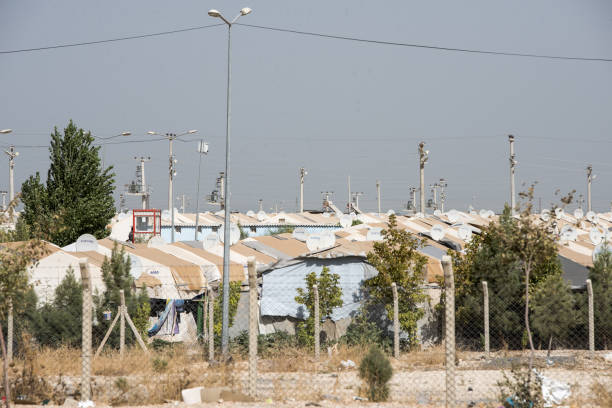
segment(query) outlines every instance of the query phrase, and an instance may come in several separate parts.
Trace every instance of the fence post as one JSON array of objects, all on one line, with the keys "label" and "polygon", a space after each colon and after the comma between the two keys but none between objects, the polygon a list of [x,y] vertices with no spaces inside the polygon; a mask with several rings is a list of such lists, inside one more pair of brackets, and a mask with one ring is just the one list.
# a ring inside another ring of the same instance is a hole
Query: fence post
[{"label": "fence post", "polygon": [[393,295],[393,319],[394,341],[394,357],[399,360],[399,310],[398,299],[397,286],[395,282],[391,284]]},{"label": "fence post", "polygon": [[125,342],[125,312],[126,314],[125,307],[125,300],[124,291],[120,289],[120,299],[121,303],[120,308],[121,312],[120,319],[120,356],[124,356]]},{"label": "fence post", "polygon": [[256,395],[257,365],[257,356],[258,346],[257,342],[258,332],[258,307],[257,274],[256,269],[255,258],[251,257],[248,262],[249,299],[249,396],[254,399]]},{"label": "fence post", "polygon": [[87,258],[79,260],[79,266],[81,275],[82,291],[82,370],[81,393],[81,400],[86,401],[92,399],[91,386],[91,365],[92,343],[92,307],[91,284],[90,273],[88,267]]},{"label": "fence post", "polygon": [[444,272],[445,292],[445,342],[446,364],[446,408],[454,408],[456,403],[455,390],[455,317],[454,280],[451,257],[445,254],[442,259],[442,264]]},{"label": "fence post", "polygon": [[594,355],[595,347],[594,322],[594,299],[593,294],[592,283],[590,279],[587,279],[586,282],[588,297],[588,316],[589,338],[589,350],[592,356]]},{"label": "fence post", "polygon": [[13,306],[12,299],[9,299],[8,311],[7,324],[7,358],[8,362],[11,362],[13,357],[14,326],[13,321]]},{"label": "fence post", "polygon": [[483,290],[484,306],[484,332],[485,352],[486,358],[490,358],[490,340],[489,317],[489,303],[488,284],[486,281],[482,281]]},{"label": "fence post", "polygon": [[210,362],[214,361],[214,297],[212,288],[209,287],[208,292],[208,358]]},{"label": "fence post", "polygon": [[313,284],[314,299],[314,337],[315,355],[315,359],[319,360],[320,354],[320,323],[319,300],[318,286]]}]

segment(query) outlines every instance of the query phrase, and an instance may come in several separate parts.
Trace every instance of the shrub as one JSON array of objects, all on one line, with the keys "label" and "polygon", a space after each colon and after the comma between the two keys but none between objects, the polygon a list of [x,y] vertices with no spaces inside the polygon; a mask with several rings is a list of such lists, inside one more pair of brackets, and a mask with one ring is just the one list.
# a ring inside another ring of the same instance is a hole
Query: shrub
[{"label": "shrub", "polygon": [[510,372],[510,378],[504,372],[504,381],[497,383],[500,390],[500,401],[505,408],[540,408],[544,406],[544,401],[542,395],[542,384],[540,378],[528,369],[521,369],[514,366]]},{"label": "shrub", "polygon": [[154,371],[158,373],[165,372],[168,366],[168,361],[162,358],[158,357],[157,357],[152,360],[152,366]]},{"label": "shrub", "polygon": [[368,388],[367,395],[370,400],[375,402],[388,400],[389,392],[388,381],[392,378],[393,371],[389,360],[378,346],[372,346],[367,354],[360,363],[359,372],[360,378],[366,382]]}]

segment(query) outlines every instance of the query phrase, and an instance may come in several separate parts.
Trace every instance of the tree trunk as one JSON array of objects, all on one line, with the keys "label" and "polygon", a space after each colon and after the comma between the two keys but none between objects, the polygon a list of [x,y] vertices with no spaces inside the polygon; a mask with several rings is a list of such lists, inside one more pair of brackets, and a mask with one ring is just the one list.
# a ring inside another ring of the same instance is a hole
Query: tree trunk
[{"label": "tree trunk", "polygon": [[549,344],[547,354],[547,359],[550,358],[551,351],[552,345],[553,336],[551,335],[549,340]]},{"label": "tree trunk", "polygon": [[529,282],[530,272],[531,266],[527,264],[525,267],[525,286],[526,284],[525,293],[525,315],[524,313],[525,323],[531,352],[529,362],[529,378],[530,378],[533,367],[535,352],[530,326],[529,317]]},{"label": "tree trunk", "polygon": [[2,354],[3,362],[4,379],[5,401],[5,408],[9,408],[10,391],[9,387],[8,368],[8,364],[7,355],[1,323],[0,324],[0,346]]}]

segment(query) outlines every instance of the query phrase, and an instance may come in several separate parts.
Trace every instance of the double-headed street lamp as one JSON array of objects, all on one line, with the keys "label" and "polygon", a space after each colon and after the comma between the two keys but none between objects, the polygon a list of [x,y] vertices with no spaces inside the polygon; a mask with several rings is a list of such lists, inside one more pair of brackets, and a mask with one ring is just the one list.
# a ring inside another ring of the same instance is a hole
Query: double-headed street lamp
[{"label": "double-headed street lamp", "polygon": [[231,103],[230,91],[231,87],[231,27],[239,18],[252,12],[251,8],[245,7],[240,12],[231,22],[224,17],[220,12],[214,9],[209,10],[208,15],[215,18],[220,18],[228,26],[228,51],[227,74],[226,120],[226,159],[224,193],[224,239],[223,262],[223,273],[222,334],[221,342],[223,355],[227,357],[229,337],[228,333],[229,325],[229,275],[230,233],[230,131]]},{"label": "double-headed street lamp", "polygon": [[[108,140],[123,136],[130,136],[132,133],[129,131],[125,131],[118,134],[106,137],[96,137],[94,136],[95,139],[102,140]],[[103,152],[102,159],[102,171],[104,171],[105,161],[105,143],[101,143]]]},{"label": "double-headed street lamp", "polygon": [[[14,147],[12,144],[7,151],[6,149],[5,152],[9,158],[9,202],[12,202],[14,198],[14,160],[19,154],[19,152],[16,152]],[[8,134],[12,132],[12,129],[0,129],[0,134]]]},{"label": "double-headed street lamp", "polygon": [[197,130],[190,130],[181,134],[169,133],[161,134],[155,131],[146,132],[150,135],[158,135],[163,136],[169,140],[169,179],[168,202],[168,208],[171,214],[171,243],[175,243],[175,226],[174,219],[173,196],[173,179],[176,174],[175,168],[176,160],[173,154],[173,140],[181,136],[189,134],[193,134],[197,133]]}]

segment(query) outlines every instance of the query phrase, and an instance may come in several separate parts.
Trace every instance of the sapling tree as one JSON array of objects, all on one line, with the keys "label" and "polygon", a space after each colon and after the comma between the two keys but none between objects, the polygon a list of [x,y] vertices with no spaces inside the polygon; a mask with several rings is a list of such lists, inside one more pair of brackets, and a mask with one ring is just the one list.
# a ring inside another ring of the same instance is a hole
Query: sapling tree
[{"label": "sapling tree", "polygon": [[321,321],[331,316],[333,309],[343,305],[342,296],[342,290],[339,284],[340,276],[334,273],[330,273],[330,269],[324,265],[319,277],[313,272],[309,273],[305,278],[306,288],[297,288],[297,295],[294,300],[299,304],[304,305],[309,314],[305,322],[298,323],[298,339],[304,344],[312,345],[314,338],[314,310],[315,304],[314,291],[313,286],[317,285],[319,297],[319,312]]},{"label": "sapling tree", "polygon": [[427,258],[418,252],[421,241],[405,230],[398,227],[396,216],[392,214],[389,218],[388,227],[382,231],[383,241],[373,243],[373,250],[367,254],[367,261],[378,271],[378,275],[364,282],[372,301],[384,305],[389,318],[393,320],[393,296],[391,284],[395,282],[397,286],[399,307],[399,318],[400,328],[408,334],[410,347],[418,345],[417,334],[417,321],[424,315],[424,311],[418,305],[428,299],[422,288],[424,281]]}]

